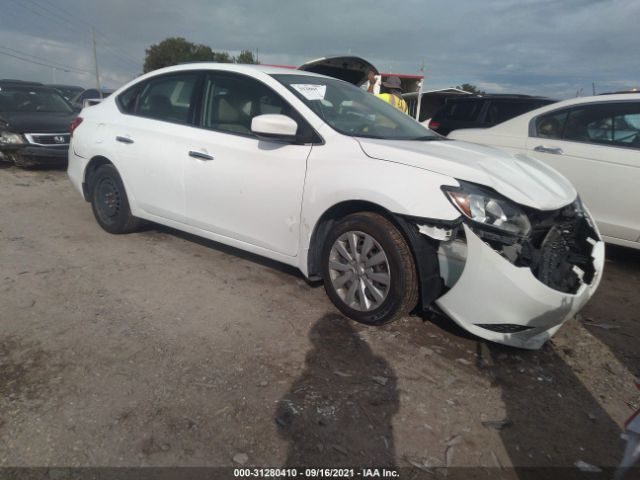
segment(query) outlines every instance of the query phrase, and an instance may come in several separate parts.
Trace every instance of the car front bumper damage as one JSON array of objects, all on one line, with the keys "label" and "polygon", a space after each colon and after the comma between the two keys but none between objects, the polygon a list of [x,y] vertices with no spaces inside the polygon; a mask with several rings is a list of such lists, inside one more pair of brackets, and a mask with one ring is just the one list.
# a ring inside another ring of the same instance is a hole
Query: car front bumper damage
[{"label": "car front bumper damage", "polygon": [[463,225],[466,241],[466,258],[461,275],[450,290],[436,300],[436,304],[453,320],[464,329],[484,339],[516,347],[528,349],[538,349],[558,330],[563,323],[574,316],[586,303],[596,290],[601,278],[604,262],[604,242],[598,241],[592,246],[591,257],[595,271],[590,284],[582,283],[576,293],[566,293],[549,287],[536,278],[529,267],[514,265],[476,235],[467,225]]},{"label": "car front bumper damage", "polygon": [[[578,201],[556,212],[532,212],[534,220],[532,232],[525,238],[509,238],[475,224],[459,221],[447,225],[413,219],[414,232],[437,251],[437,266],[428,272],[418,264],[422,285],[422,309],[433,308],[433,303],[462,328],[484,339],[518,348],[537,349],[556,333],[563,323],[574,316],[587,302],[596,290],[601,279],[604,263],[604,245],[590,217]],[[434,275],[438,278],[438,287],[430,298],[425,298],[425,290],[434,291]],[[415,233],[411,240],[415,251]]]}]

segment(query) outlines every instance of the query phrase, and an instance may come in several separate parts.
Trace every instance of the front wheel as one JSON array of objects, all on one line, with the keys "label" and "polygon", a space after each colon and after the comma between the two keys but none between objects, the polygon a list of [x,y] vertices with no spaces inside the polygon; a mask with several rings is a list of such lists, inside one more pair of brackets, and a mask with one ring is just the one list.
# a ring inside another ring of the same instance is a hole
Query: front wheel
[{"label": "front wheel", "polygon": [[337,222],[330,232],[325,243],[322,255],[322,266],[325,290],[336,307],[347,316],[361,323],[372,325],[380,325],[391,322],[403,316],[416,306],[418,298],[418,283],[414,259],[405,238],[391,222],[379,214],[368,212],[363,212],[350,215]]},{"label": "front wheel", "polygon": [[130,208],[124,185],[115,167],[110,164],[106,164],[99,167],[93,177],[91,184],[91,203],[93,212],[97,222],[106,231],[113,234],[118,234],[129,233],[138,230],[142,221],[131,214]]}]

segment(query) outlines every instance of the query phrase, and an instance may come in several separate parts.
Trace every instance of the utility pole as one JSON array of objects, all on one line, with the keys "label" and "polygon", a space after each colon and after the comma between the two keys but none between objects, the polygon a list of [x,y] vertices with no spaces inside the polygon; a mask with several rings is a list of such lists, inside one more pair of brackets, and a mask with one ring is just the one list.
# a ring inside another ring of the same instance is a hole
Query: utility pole
[{"label": "utility pole", "polygon": [[592,82],[592,91],[594,97],[596,94],[596,89],[595,82]]},{"label": "utility pole", "polygon": [[95,33],[95,28],[92,27],[91,31],[92,33],[93,54],[94,58],[95,70],[96,80],[96,84],[100,97],[101,99],[102,97],[102,93],[100,83],[99,69],[98,64],[96,44]]},{"label": "utility pole", "polygon": [[422,95],[424,82],[425,80],[425,73],[424,75],[425,68],[425,64],[423,60],[420,70],[422,74],[422,78],[420,81],[419,89],[417,95],[417,102],[416,107],[415,118],[418,122],[419,121],[421,106]]}]

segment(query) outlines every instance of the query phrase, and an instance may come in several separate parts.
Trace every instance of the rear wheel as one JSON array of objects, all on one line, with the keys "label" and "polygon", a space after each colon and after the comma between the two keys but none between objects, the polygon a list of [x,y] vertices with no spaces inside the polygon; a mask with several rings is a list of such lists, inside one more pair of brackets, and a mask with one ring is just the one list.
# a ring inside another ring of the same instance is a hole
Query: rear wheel
[{"label": "rear wheel", "polygon": [[123,183],[117,171],[113,165],[106,164],[99,167],[93,176],[91,183],[91,203],[93,212],[97,222],[106,231],[113,234],[118,234],[129,233],[138,230],[142,221],[131,214],[129,203]]},{"label": "rear wheel", "polygon": [[363,212],[350,215],[337,222],[327,237],[322,254],[322,265],[325,290],[336,307],[347,316],[359,322],[371,325],[381,325],[398,319],[415,307],[418,299],[418,284],[415,263],[407,242],[395,226],[381,215],[370,212]]}]

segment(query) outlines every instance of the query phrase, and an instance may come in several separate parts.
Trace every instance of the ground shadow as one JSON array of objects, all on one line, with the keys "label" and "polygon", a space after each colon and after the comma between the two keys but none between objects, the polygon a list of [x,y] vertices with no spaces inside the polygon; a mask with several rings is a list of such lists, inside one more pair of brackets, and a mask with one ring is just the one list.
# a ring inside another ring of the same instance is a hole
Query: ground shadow
[{"label": "ground shadow", "polygon": [[640,350],[638,346],[640,339],[640,297],[638,293],[640,286],[640,250],[607,245],[606,249],[607,259],[604,270],[604,276],[600,287],[591,300],[580,314],[581,323],[588,331],[592,335],[605,345],[621,364],[640,380]]},{"label": "ground shadow", "polygon": [[476,364],[482,373],[490,377],[492,384],[499,387],[507,416],[485,426],[497,429],[512,464],[518,468],[517,473],[520,480],[584,478],[585,473],[575,467],[576,462],[582,461],[597,466],[604,467],[602,472],[588,475],[591,479],[610,478],[612,470],[620,459],[624,445],[620,437],[621,430],[601,406],[602,399],[595,399],[572,370],[550,344],[546,344],[540,351],[524,351],[489,343],[478,342]]},{"label": "ground shadow", "polygon": [[392,425],[392,418],[399,408],[399,397],[396,376],[388,363],[381,357],[374,354],[367,343],[353,330],[351,322],[337,315],[326,315],[314,323],[309,334],[313,348],[306,355],[304,371],[278,403],[274,420],[281,436],[288,442],[287,467],[313,466],[320,467],[357,466],[395,468],[395,454]]}]

